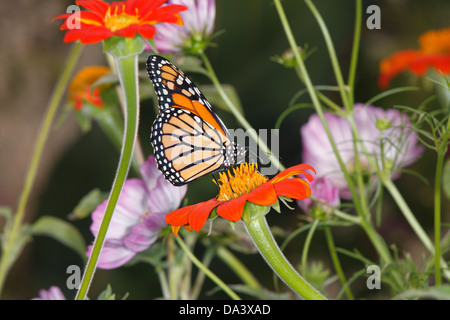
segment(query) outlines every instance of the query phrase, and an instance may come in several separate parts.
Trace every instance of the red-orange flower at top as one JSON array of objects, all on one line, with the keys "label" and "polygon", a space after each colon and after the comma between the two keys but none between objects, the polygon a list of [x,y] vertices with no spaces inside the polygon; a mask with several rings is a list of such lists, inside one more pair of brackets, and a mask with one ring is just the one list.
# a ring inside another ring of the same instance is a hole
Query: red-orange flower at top
[{"label": "red-orange flower at top", "polygon": [[300,164],[287,169],[281,172],[270,180],[256,171],[256,165],[252,164],[242,164],[232,173],[220,173],[219,184],[220,189],[217,197],[207,201],[181,208],[170,213],[166,217],[166,222],[171,225],[173,233],[177,235],[178,231],[181,226],[185,226],[187,230],[192,231],[192,229],[199,232],[215,207],[218,215],[230,221],[239,221],[242,217],[245,204],[247,201],[262,206],[270,206],[276,203],[279,196],[302,200],[311,196],[310,185],[303,178],[297,178],[287,179],[302,173],[310,183],[313,179],[312,175],[304,170],[310,170],[315,173],[314,168],[306,164]]},{"label": "red-orange flower at top", "polygon": [[450,74],[450,28],[432,31],[429,31],[421,35],[419,39],[420,46],[420,50],[403,50],[395,53],[389,57],[382,60],[380,64],[380,75],[378,79],[378,83],[381,88],[386,88],[394,77],[407,69],[417,76],[423,76],[431,66],[444,74]]},{"label": "red-orange flower at top", "polygon": [[64,38],[64,42],[71,42],[79,40],[84,44],[89,44],[99,42],[114,36],[121,36],[129,38],[134,38],[137,32],[145,39],[150,39],[154,37],[156,31],[154,25],[158,23],[174,23],[179,25],[183,25],[179,12],[187,10],[186,6],[178,5],[169,5],[161,6],[168,0],[134,0],[118,1],[110,3],[100,0],[77,0],[76,4],[89,10],[63,14],[55,17],[54,19],[65,19],[60,28],[62,30],[67,30]]}]

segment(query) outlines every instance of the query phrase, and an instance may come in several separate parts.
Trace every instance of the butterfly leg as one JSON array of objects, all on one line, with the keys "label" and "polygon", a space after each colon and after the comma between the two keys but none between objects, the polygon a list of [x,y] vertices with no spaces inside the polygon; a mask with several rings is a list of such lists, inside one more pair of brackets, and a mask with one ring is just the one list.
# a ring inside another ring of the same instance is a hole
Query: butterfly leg
[{"label": "butterfly leg", "polygon": [[230,172],[228,168],[228,166],[226,171],[228,176],[228,181],[230,188],[233,193],[235,193],[235,191],[234,191],[230,182],[230,181],[232,177]]},{"label": "butterfly leg", "polygon": [[220,187],[219,183],[214,175],[214,173],[210,174],[212,175],[214,183],[216,184],[219,189],[220,189]]}]

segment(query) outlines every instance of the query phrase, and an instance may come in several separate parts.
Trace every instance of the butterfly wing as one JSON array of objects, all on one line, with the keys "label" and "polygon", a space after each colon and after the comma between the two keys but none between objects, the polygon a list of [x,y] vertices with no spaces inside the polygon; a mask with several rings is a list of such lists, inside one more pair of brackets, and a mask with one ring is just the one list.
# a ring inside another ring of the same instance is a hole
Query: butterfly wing
[{"label": "butterfly wing", "polygon": [[158,98],[159,114],[153,124],[151,138],[158,167],[169,181],[175,185],[182,185],[192,181],[208,173],[219,170],[224,165],[230,165],[230,160],[236,152],[236,146],[230,140],[228,131],[209,103],[194,83],[175,66],[167,60],[158,56],[150,56],[147,61],[147,70]]}]

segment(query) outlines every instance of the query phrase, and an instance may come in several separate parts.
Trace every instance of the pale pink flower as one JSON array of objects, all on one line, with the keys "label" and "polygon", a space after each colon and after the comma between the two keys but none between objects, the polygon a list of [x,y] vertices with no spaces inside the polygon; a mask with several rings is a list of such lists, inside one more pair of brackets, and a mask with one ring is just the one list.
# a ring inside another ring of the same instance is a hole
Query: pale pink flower
[{"label": "pale pink flower", "polygon": [[340,204],[339,189],[335,187],[332,183],[325,178],[321,177],[310,182],[311,193],[315,199],[313,200],[311,197],[297,202],[300,208],[307,213],[311,213],[311,209],[318,208],[324,212],[329,212],[333,209],[339,207]]},{"label": "pale pink flower", "polygon": [[66,299],[59,287],[55,286],[51,286],[48,291],[43,289],[39,291],[39,296],[35,298],[31,299],[34,300],[66,300]]},{"label": "pale pink flower", "polygon": [[[357,104],[354,108],[354,116],[361,140],[358,144],[358,153],[362,168],[371,175],[375,174],[375,168],[370,167],[368,156],[383,170],[387,168],[394,178],[398,177],[400,169],[409,165],[417,160],[423,153],[424,147],[418,144],[417,137],[410,124],[406,115],[395,109],[386,110],[368,105]],[[341,197],[349,199],[350,195],[346,181],[322,124],[317,114],[313,114],[301,130],[303,153],[303,162],[313,165],[317,172],[317,178],[326,177],[329,182],[338,189]],[[355,161],[354,145],[351,127],[346,119],[334,114],[324,112],[325,120],[330,130],[346,168],[351,172]]]},{"label": "pale pink flower", "polygon": [[[166,226],[165,218],[167,214],[178,208],[187,191],[187,186],[176,187],[166,180],[163,175],[158,169],[155,158],[152,154],[140,168],[141,179],[135,178],[129,179],[125,182],[108,229],[105,240],[98,262],[98,267],[104,269],[111,269],[119,267],[131,260],[137,253],[146,250],[157,240],[160,230]],[[107,205],[107,199],[95,209],[92,216],[91,232],[97,236]],[[87,255],[89,256],[93,247],[89,245]]]},{"label": "pale pink flower", "polygon": [[214,29],[214,25],[216,12],[215,0],[169,0],[167,4],[175,4],[187,6],[188,10],[179,13],[183,21],[183,25],[179,25],[166,23],[155,25],[156,31],[155,42],[156,48],[159,52],[169,54],[180,52],[184,50],[191,51],[199,48],[205,46]]}]

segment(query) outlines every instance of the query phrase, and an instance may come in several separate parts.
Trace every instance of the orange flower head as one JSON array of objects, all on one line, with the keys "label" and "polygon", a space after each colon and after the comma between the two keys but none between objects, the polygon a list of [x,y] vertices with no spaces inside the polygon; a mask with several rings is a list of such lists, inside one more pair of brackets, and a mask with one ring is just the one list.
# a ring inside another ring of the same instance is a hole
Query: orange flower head
[{"label": "orange flower head", "polygon": [[249,164],[245,163],[237,168],[233,168],[233,173],[232,175],[229,169],[226,173],[222,172],[219,173],[219,184],[220,190],[216,200],[225,201],[233,199],[250,192],[263,183],[267,182],[267,178],[256,171],[257,167],[257,164]]},{"label": "orange flower head", "polygon": [[307,181],[299,177],[291,178],[291,177],[303,174],[310,183],[313,179],[313,176],[305,170],[310,170],[314,172],[314,168],[306,164],[300,164],[287,169],[283,171],[270,180],[258,172],[256,164],[249,164],[245,163],[234,169],[219,174],[220,178],[218,184],[220,189],[217,197],[207,201],[181,208],[170,213],[166,217],[166,222],[171,225],[173,233],[177,235],[180,227],[185,226],[188,231],[199,231],[203,226],[215,208],[217,215],[232,222],[239,221],[242,217],[244,207],[247,201],[262,206],[271,206],[278,202],[278,196],[301,200],[303,200],[311,195],[310,187]]},{"label": "orange flower head", "polygon": [[419,38],[419,43],[422,51],[427,53],[442,54],[450,54],[450,28],[446,29],[436,30],[429,31],[423,34]]},{"label": "orange flower head", "polygon": [[68,98],[69,102],[73,103],[75,110],[80,110],[86,101],[100,108],[104,107],[103,101],[101,99],[100,90],[104,89],[100,85],[92,90],[92,86],[98,79],[107,74],[111,72],[109,68],[102,66],[90,66],[84,68],[77,73],[74,77],[69,85],[68,94]]},{"label": "orange flower head", "polygon": [[99,42],[107,39],[113,36],[120,36],[130,38],[134,38],[138,32],[143,38],[148,39],[153,38],[156,32],[154,25],[158,23],[171,23],[183,25],[179,12],[187,10],[186,6],[178,5],[169,5],[161,6],[168,0],[135,0],[117,1],[110,3],[100,0],[77,0],[76,4],[87,9],[87,11],[80,11],[73,13],[62,14],[53,19],[65,19],[60,28],[62,30],[67,30],[64,38],[64,42],[71,42],[79,40],[84,44],[89,44]]},{"label": "orange flower head", "polygon": [[423,76],[429,68],[433,68],[445,74],[450,74],[450,28],[445,29],[429,31],[421,35],[419,39],[420,50],[403,50],[395,53],[389,57],[382,60],[380,64],[380,75],[378,81],[380,87],[385,88],[389,86],[390,80],[403,71],[408,70],[417,76]]}]

